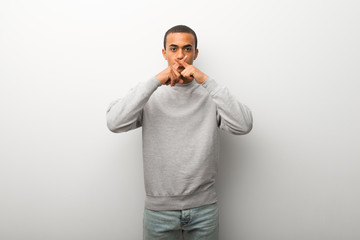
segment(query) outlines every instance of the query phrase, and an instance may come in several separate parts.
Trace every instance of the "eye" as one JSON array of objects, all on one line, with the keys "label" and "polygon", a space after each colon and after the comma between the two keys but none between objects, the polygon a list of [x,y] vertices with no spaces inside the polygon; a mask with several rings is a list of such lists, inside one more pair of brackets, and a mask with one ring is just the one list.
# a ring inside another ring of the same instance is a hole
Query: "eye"
[{"label": "eye", "polygon": [[173,47],[169,49],[172,51],[175,51],[177,49]]},{"label": "eye", "polygon": [[186,48],[186,52],[187,50],[188,52],[191,51],[191,48]]}]

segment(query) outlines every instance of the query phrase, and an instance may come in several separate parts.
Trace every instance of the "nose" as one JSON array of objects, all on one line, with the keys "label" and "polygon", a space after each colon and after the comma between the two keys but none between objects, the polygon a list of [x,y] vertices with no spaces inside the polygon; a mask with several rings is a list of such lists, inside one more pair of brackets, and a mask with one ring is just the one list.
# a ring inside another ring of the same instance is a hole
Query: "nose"
[{"label": "nose", "polygon": [[177,57],[177,59],[181,60],[184,56],[183,51],[182,53],[182,49],[179,49],[179,50],[176,57]]}]

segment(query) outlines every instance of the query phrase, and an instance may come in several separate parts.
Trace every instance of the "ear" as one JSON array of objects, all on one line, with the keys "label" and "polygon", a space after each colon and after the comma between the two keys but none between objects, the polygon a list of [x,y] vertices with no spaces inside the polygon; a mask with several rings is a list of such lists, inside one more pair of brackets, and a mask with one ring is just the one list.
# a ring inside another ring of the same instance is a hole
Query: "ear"
[{"label": "ear", "polygon": [[167,60],[166,51],[165,49],[162,49],[162,53],[165,60]]},{"label": "ear", "polygon": [[197,58],[198,54],[199,50],[198,52],[198,49],[195,50],[194,60]]}]

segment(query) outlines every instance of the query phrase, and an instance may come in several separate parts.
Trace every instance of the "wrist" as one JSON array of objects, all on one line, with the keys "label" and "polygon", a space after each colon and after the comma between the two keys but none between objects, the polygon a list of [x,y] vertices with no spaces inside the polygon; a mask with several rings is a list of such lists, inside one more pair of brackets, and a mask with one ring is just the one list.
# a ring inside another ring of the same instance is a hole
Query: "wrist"
[{"label": "wrist", "polygon": [[197,83],[201,84],[207,80],[208,76],[204,73],[198,69],[196,69],[193,76],[194,76],[195,79]]},{"label": "wrist", "polygon": [[201,78],[198,79],[198,83],[201,84],[205,82],[209,77],[205,74],[201,74],[203,75],[199,77]]},{"label": "wrist", "polygon": [[160,73],[155,76],[158,81],[162,84],[163,84],[165,80],[161,73]]}]

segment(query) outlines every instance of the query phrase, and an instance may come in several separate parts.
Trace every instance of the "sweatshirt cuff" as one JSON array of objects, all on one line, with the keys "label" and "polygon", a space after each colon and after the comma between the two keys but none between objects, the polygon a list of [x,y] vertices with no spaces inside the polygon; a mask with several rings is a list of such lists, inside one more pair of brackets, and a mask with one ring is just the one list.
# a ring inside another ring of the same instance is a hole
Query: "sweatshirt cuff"
[{"label": "sweatshirt cuff", "polygon": [[158,87],[162,85],[160,81],[158,80],[156,76],[153,76],[152,79],[154,79],[156,84]]},{"label": "sweatshirt cuff", "polygon": [[145,86],[146,84],[147,88],[154,89],[154,90],[158,88],[158,87],[162,85],[158,79],[157,80],[156,76],[153,76],[145,82]]},{"label": "sweatshirt cuff", "polygon": [[204,81],[201,85],[206,89],[208,90],[211,95],[214,95],[215,91],[221,86],[212,78],[208,77],[208,79]]}]

